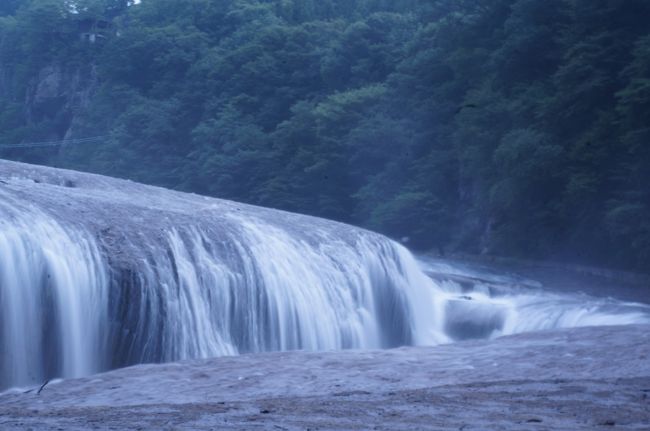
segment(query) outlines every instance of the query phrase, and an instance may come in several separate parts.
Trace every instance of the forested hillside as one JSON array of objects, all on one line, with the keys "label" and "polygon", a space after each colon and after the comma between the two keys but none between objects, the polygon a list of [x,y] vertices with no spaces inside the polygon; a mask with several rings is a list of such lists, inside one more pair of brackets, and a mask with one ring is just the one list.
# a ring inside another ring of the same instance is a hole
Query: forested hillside
[{"label": "forested hillside", "polygon": [[60,146],[0,149],[0,157],[112,175],[158,185],[330,218],[367,227],[407,241],[410,247],[584,262],[648,271],[650,267],[650,2],[645,0],[148,0],[133,5],[127,0],[1,0],[0,5],[0,146],[100,136],[98,140]]}]

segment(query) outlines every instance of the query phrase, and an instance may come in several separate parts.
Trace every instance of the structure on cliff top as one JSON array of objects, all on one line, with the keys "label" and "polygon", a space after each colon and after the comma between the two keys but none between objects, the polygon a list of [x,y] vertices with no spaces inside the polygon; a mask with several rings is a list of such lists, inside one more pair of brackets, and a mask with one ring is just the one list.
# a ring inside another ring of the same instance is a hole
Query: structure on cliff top
[{"label": "structure on cliff top", "polygon": [[87,19],[79,20],[78,27],[80,34],[81,41],[86,41],[90,43],[94,43],[100,39],[105,39],[115,31],[115,27],[111,21],[101,18],[85,18]]}]

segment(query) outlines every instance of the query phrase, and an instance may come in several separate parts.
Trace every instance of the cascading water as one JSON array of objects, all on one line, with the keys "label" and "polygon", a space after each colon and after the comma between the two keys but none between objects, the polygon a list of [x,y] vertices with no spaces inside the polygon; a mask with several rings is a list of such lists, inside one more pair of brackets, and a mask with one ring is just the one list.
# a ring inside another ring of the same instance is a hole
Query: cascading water
[{"label": "cascading water", "polygon": [[626,307],[542,293],[493,295],[477,287],[470,297],[458,284],[431,280],[405,248],[379,235],[334,222],[165,190],[108,178],[0,161],[0,387],[32,384],[54,376],[77,376],[131,364],[276,350],[305,349],[385,348],[408,344],[431,345],[467,338],[487,337],[535,329],[596,324],[648,322],[648,310],[642,306]]},{"label": "cascading water", "polygon": [[[600,326],[650,323],[650,306],[646,304],[619,301],[611,298],[600,298],[578,292],[560,293],[543,289],[541,283],[513,275],[494,274],[490,269],[473,267],[455,263],[451,264],[433,259],[421,259],[420,264],[423,271],[434,274],[434,278],[438,278],[436,295],[444,304],[444,332],[453,340],[487,338],[533,331],[590,326]],[[463,278],[464,282],[456,281]]]},{"label": "cascading water", "polygon": [[[415,328],[411,326],[408,282],[401,273],[387,271],[392,251],[389,244],[359,236],[355,245],[324,239],[319,248],[292,238],[278,228],[241,218],[237,237],[224,242],[194,228],[171,230],[165,234],[163,250],[144,259],[140,270],[134,278],[113,283],[122,286],[116,302],[119,316],[130,316],[118,326],[121,332],[126,328],[130,337],[114,337],[120,353],[117,365],[146,361],[171,360],[274,350],[305,349],[380,348],[408,343]],[[383,315],[392,317],[390,321],[381,320]]]},{"label": "cascading water", "polygon": [[106,276],[95,243],[73,231],[69,231],[39,212],[21,208],[6,199],[0,202],[0,335],[0,385],[21,384],[42,380],[50,375],[81,376],[101,370],[106,367],[102,355],[105,348],[104,326],[106,322]]}]

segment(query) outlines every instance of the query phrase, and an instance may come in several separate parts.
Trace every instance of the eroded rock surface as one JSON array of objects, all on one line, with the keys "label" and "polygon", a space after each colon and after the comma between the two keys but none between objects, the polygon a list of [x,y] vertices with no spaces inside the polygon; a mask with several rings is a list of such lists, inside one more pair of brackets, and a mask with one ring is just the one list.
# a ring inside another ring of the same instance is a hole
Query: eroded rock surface
[{"label": "eroded rock surface", "polygon": [[0,395],[0,428],[5,429],[259,429],[296,430],[357,429],[550,430],[579,430],[612,429],[647,430],[650,423],[650,325],[630,325],[613,327],[584,328],[514,335],[490,341],[465,342],[434,347],[411,347],[380,351],[350,351],[317,353],[291,352],[248,355],[156,365],[140,365],[86,378],[54,382],[45,386],[41,393],[14,391]]}]

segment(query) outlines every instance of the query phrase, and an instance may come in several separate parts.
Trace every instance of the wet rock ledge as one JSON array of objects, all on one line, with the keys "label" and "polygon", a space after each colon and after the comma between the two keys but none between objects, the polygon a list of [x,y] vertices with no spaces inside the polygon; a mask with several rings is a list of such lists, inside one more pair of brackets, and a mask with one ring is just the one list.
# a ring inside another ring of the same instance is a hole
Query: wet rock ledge
[{"label": "wet rock ledge", "polygon": [[612,326],[515,335],[490,341],[464,342],[437,347],[405,348],[381,351],[350,351],[317,353],[291,352],[239,356],[153,365],[140,365],[80,379],[50,382],[37,394],[39,388],[26,388],[0,394],[0,429],[236,429],[311,430],[358,429],[400,430],[427,429],[472,430],[498,429],[511,430],[583,430],[606,429],[644,430],[650,423],[650,325]]}]

